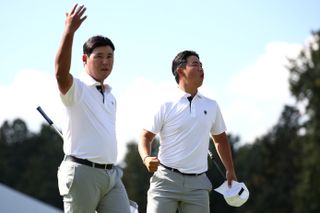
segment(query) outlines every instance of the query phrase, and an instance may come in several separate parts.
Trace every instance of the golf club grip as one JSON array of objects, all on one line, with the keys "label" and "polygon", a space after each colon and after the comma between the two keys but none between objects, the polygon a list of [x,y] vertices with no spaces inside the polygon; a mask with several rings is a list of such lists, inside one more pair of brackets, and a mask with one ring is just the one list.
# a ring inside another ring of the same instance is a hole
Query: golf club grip
[{"label": "golf club grip", "polygon": [[53,123],[53,122],[46,114],[39,105],[37,108],[37,109],[39,112],[49,124],[50,125],[54,124]]}]

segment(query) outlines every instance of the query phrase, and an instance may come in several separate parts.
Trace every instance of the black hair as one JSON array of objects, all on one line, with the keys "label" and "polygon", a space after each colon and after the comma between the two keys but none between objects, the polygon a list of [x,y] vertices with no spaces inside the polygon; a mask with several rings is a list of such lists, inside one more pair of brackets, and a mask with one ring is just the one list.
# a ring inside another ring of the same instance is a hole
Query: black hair
[{"label": "black hair", "polygon": [[115,48],[114,45],[110,39],[106,37],[99,35],[89,38],[83,45],[83,54],[90,56],[91,52],[92,53],[95,48],[103,46],[110,46],[114,52]]},{"label": "black hair", "polygon": [[185,68],[187,64],[187,61],[188,57],[192,56],[196,56],[199,60],[200,59],[198,54],[194,51],[186,50],[177,54],[173,61],[172,62],[172,73],[175,77],[176,82],[179,83],[179,76],[176,71],[179,67]]}]

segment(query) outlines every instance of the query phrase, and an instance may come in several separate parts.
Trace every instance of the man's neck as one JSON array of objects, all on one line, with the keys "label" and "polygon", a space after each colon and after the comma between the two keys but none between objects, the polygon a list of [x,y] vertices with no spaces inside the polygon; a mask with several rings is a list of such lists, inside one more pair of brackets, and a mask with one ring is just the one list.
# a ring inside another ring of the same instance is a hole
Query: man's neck
[{"label": "man's neck", "polygon": [[105,79],[101,80],[97,79],[92,73],[88,72],[90,71],[86,68],[88,67],[85,67],[84,72],[85,72],[92,78],[96,81],[99,82],[100,85],[103,86],[104,82]]},{"label": "man's neck", "polygon": [[179,88],[183,91],[187,93],[191,94],[192,98],[193,97],[197,94],[198,90],[198,88],[190,87],[187,85],[179,84]]}]

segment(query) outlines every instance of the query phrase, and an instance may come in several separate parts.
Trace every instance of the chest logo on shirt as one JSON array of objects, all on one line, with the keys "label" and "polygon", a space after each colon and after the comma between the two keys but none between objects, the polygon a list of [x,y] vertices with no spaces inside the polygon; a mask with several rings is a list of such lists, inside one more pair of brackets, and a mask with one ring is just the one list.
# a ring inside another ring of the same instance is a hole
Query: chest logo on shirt
[{"label": "chest logo on shirt", "polygon": [[207,111],[205,110],[203,111],[206,116],[207,112]]}]

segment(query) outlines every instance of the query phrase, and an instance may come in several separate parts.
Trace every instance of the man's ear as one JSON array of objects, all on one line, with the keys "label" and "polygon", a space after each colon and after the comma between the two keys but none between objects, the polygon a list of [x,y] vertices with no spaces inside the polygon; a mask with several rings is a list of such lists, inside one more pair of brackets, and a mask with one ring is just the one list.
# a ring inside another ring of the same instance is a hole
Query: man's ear
[{"label": "man's ear", "polygon": [[182,74],[183,76],[183,68],[182,67],[178,67],[176,70],[177,75],[181,76]]},{"label": "man's ear", "polygon": [[88,56],[85,54],[83,54],[82,59],[83,63],[85,64],[87,61]]}]

